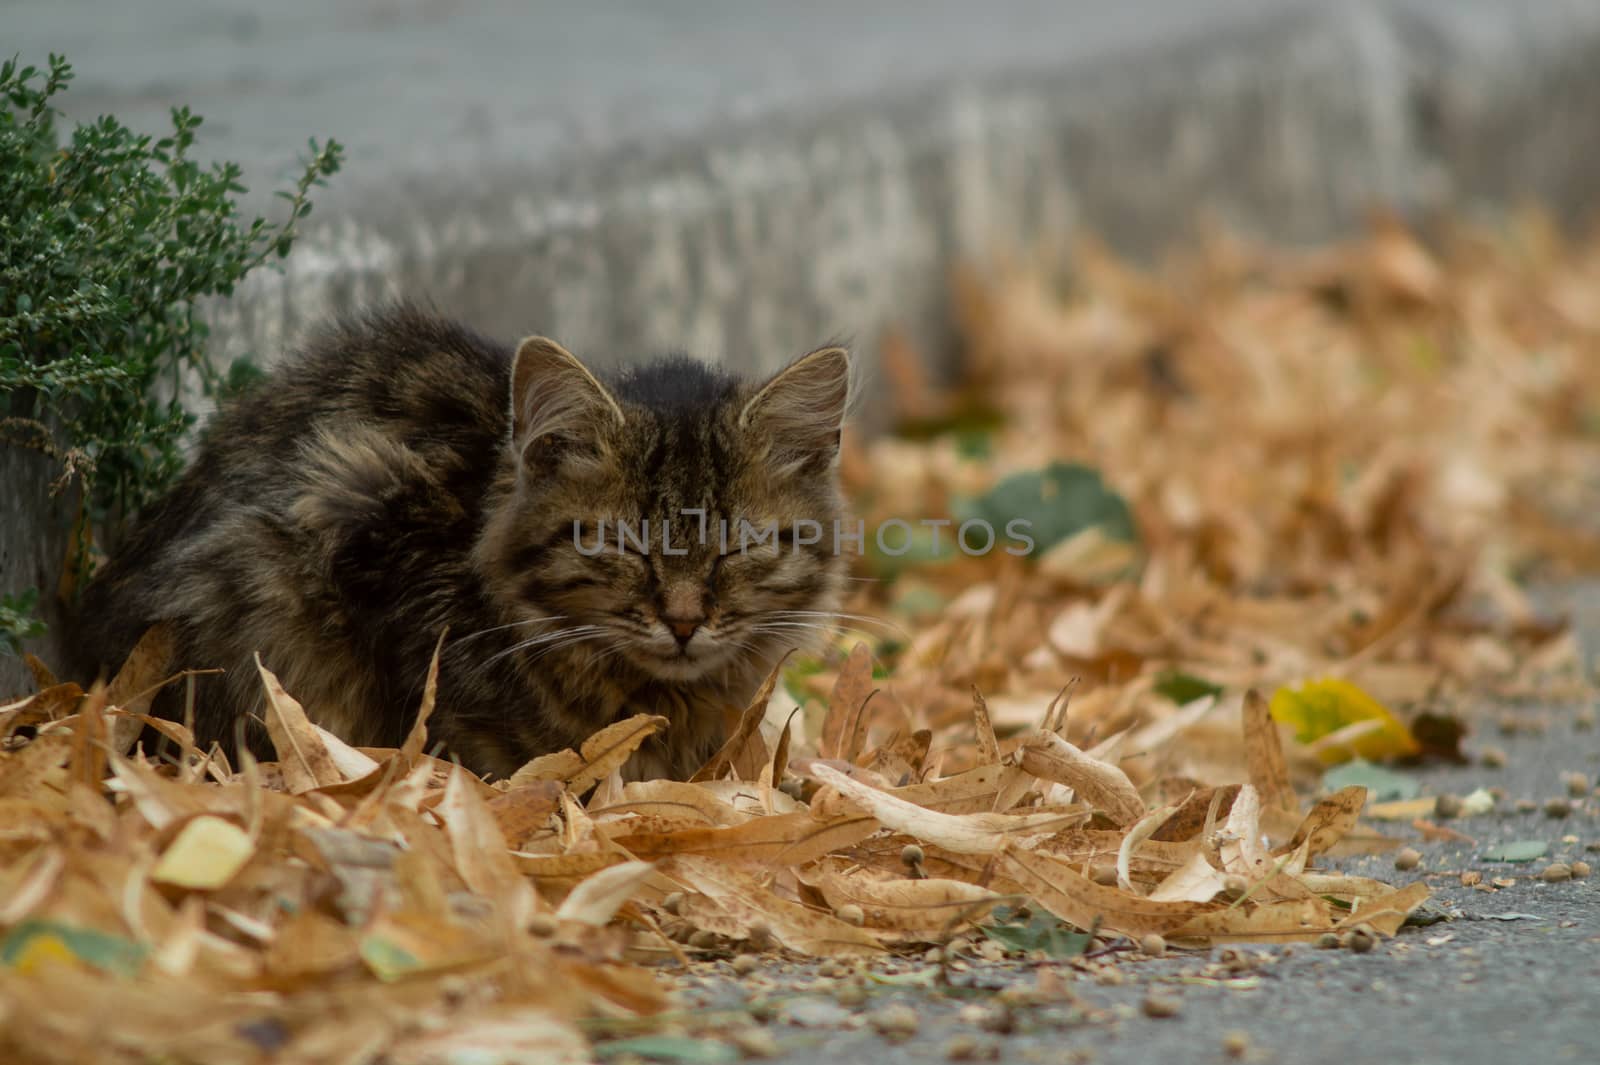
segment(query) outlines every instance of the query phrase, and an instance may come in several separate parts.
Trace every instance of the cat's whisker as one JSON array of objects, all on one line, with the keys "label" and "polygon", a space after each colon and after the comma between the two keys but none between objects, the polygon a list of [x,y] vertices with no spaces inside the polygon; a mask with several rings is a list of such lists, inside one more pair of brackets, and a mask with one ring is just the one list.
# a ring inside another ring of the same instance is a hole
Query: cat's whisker
[{"label": "cat's whisker", "polygon": [[[804,643],[804,648],[812,648],[831,637],[842,634],[852,634],[864,640],[870,641],[880,638],[877,634],[851,626],[836,625],[832,626],[809,624],[798,622],[777,622],[762,626],[755,626],[749,631],[776,637],[785,636],[798,639],[794,634],[802,632],[809,634]],[[801,644],[797,644],[796,649],[803,649]]]},{"label": "cat's whisker", "polygon": [[909,640],[911,634],[900,626],[885,619],[866,615],[833,611],[774,610],[760,612],[763,618],[769,617],[779,619],[798,618],[845,619],[877,626]]},{"label": "cat's whisker", "polygon": [[526,619],[478,630],[450,641],[445,653],[447,653],[483,636],[510,629],[539,624],[549,624],[569,619],[566,615],[550,615]]},{"label": "cat's whisker", "polygon": [[584,625],[542,634],[517,643],[485,660],[478,668],[479,672],[509,656],[548,643],[579,634],[600,633],[606,631],[602,626],[592,625]]},{"label": "cat's whisker", "polygon": [[528,659],[530,663],[535,662],[555,651],[562,650],[583,643],[598,639],[607,634],[604,630],[572,637],[566,640],[556,642],[542,648]]}]

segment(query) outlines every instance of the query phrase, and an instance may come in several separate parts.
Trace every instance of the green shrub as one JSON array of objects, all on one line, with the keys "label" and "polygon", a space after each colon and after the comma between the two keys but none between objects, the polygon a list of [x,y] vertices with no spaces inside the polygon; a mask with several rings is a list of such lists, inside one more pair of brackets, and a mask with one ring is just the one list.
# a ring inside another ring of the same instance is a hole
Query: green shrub
[{"label": "green shrub", "polygon": [[312,210],[307,193],[340,166],[341,146],[310,141],[310,156],[294,189],[276,194],[288,201],[287,217],[277,225],[260,218],[244,225],[234,198],[244,191],[236,163],[203,166],[188,156],[202,119],[182,107],[172,111],[173,132],[158,139],[132,132],[110,116],[76,126],[63,144],[51,100],[73,77],[66,60],[52,54],[47,72],[11,61],[0,64],[0,446],[35,447],[62,465],[56,491],[78,479],[86,505],[79,543],[87,546],[90,527],[106,534],[169,484],[181,466],[180,443],[194,422],[178,399],[194,383],[212,395],[238,382],[246,369],[223,375],[205,359],[206,326],[197,315],[197,301],[230,292],[248,272],[289,253],[299,222]]}]

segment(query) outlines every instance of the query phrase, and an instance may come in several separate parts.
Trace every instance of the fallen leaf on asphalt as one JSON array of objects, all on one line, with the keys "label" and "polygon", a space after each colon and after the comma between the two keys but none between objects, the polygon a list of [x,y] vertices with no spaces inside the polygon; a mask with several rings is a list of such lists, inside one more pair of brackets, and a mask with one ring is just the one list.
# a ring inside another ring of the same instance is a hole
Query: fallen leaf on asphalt
[{"label": "fallen leaf on asphalt", "polygon": [[1342,743],[1326,743],[1324,761],[1341,762],[1353,756],[1371,760],[1387,759],[1416,753],[1421,749],[1408,729],[1385,707],[1357,685],[1341,679],[1321,678],[1278,689],[1271,698],[1272,719],[1293,727],[1300,743],[1313,744],[1347,732],[1351,739]]},{"label": "fallen leaf on asphalt", "polygon": [[1514,863],[1531,862],[1541,857],[1548,852],[1548,841],[1535,839],[1510,841],[1487,848],[1478,855],[1481,861]]}]

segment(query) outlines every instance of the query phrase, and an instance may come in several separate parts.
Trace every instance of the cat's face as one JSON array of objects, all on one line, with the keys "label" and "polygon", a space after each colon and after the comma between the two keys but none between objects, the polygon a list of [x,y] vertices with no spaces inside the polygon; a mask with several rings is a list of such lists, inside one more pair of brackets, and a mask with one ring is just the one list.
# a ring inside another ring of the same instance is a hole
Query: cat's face
[{"label": "cat's face", "polygon": [[529,341],[519,351],[513,375],[513,448],[520,475],[503,528],[499,594],[527,624],[528,655],[579,643],[661,681],[692,682],[736,666],[769,667],[786,649],[815,643],[838,604],[851,544],[834,472],[848,383],[848,356],[836,347],[811,353],[760,387],[746,386],[684,358],[659,362],[602,385],[571,356],[549,341]]}]

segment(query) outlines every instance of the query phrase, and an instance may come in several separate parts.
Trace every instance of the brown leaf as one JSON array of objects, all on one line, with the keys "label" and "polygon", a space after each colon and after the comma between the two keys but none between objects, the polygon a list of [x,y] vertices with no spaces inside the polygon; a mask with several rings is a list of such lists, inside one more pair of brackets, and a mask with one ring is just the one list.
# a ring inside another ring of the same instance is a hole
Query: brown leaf
[{"label": "brown leaf", "polygon": [[572,792],[580,795],[621,767],[648,738],[668,726],[667,717],[639,714],[614,723],[598,731],[582,743],[580,752],[564,751],[538,758],[519,769],[509,780],[513,788],[543,780],[564,780]]},{"label": "brown leaf", "polygon": [[997,851],[1009,841],[1041,836],[1085,822],[1089,811],[1079,807],[1024,814],[980,813],[952,815],[917,806],[893,795],[858,782],[819,761],[810,765],[810,775],[834,788],[874,817],[885,826],[958,853],[988,854]]},{"label": "brown leaf", "polygon": [[1004,897],[960,880],[934,879],[877,879],[861,875],[846,875],[830,870],[817,885],[836,912],[842,905],[853,904],[861,907],[867,927],[940,936],[947,934],[957,925],[979,922]]},{"label": "brown leaf", "polygon": [[776,895],[754,874],[747,869],[702,856],[679,855],[663,865],[663,870],[669,877],[714,899],[725,908],[750,914],[749,923],[763,923],[784,946],[812,956],[829,957],[878,954],[882,949],[879,941],[866,930],[846,923],[830,914],[817,911]]},{"label": "brown leaf", "polygon": [[879,830],[874,818],[856,815],[820,821],[807,812],[756,818],[743,824],[720,828],[695,828],[672,832],[621,835],[614,838],[613,844],[640,858],[656,859],[678,854],[696,854],[770,865],[798,866],[852,845]]},{"label": "brown leaf", "polygon": [[989,715],[987,704],[979,688],[974,684],[972,688],[974,725],[977,749],[977,760],[979,765],[997,764],[1000,760],[1000,751],[993,724]]},{"label": "brown leaf", "polygon": [[772,669],[741,715],[738,724],[723,745],[710,760],[690,777],[690,783],[718,779],[732,767],[739,779],[755,780],[771,757],[762,738],[760,727],[766,713],[767,706],[788,656],[787,652]]},{"label": "brown leaf", "polygon": [[75,683],[68,682],[45,687],[33,695],[0,707],[0,740],[9,737],[17,728],[49,722],[65,717],[73,710],[84,695],[83,689]]},{"label": "brown leaf", "polygon": [[457,767],[451,775],[444,797],[437,810],[448,831],[456,870],[471,889],[495,903],[499,912],[512,927],[522,928],[538,907],[533,890],[509,856],[505,837],[465,770]]},{"label": "brown leaf", "polygon": [[999,852],[1000,870],[1019,884],[1044,908],[1059,918],[1084,930],[1098,926],[1134,937],[1153,932],[1163,935],[1217,908],[1214,904],[1205,903],[1156,901],[1129,894],[1117,888],[1100,885],[1084,876],[1069,864],[1049,855],[1007,846]]},{"label": "brown leaf", "polygon": [[854,758],[857,727],[862,709],[873,690],[871,651],[865,642],[858,642],[852,649],[838,676],[831,695],[818,744],[819,755],[824,758],[836,758],[851,762]]},{"label": "brown leaf", "polygon": [[1291,840],[1280,852],[1288,852],[1309,841],[1309,854],[1314,856],[1325,852],[1335,845],[1355,827],[1367,798],[1367,788],[1356,785],[1344,788],[1319,801],[1307,815]]},{"label": "brown leaf", "polygon": [[440,660],[442,649],[449,630],[447,626],[441,633],[435,647],[427,670],[422,697],[416,717],[399,750],[399,756],[405,767],[409,768],[424,751],[427,743],[427,723],[435,708]]},{"label": "brown leaf", "polygon": [[488,807],[506,840],[513,846],[519,845],[531,835],[548,825],[552,816],[559,807],[562,788],[557,781],[541,781],[533,784],[511,788],[488,801]]},{"label": "brown leaf", "polygon": [[266,721],[267,731],[277,753],[285,784],[291,794],[301,794],[316,788],[341,783],[345,778],[340,772],[324,739],[324,734],[311,723],[300,703],[287,693],[276,676],[263,665],[258,653],[255,661],[263,681],[267,700]]},{"label": "brown leaf", "polygon": [[[170,623],[162,622],[150,628],[143,634],[106,688],[105,695],[107,705],[117,707],[131,714],[145,714],[157,690],[177,677],[167,675],[176,652],[176,634]],[[111,745],[119,753],[125,753],[132,748],[142,728],[142,722],[132,718],[122,718],[115,721],[112,727]]]},{"label": "brown leaf", "polygon": [[34,681],[36,689],[41,692],[52,687],[56,686],[60,683],[55,675],[45,663],[30,652],[23,651],[22,658]]},{"label": "brown leaf", "polygon": [[1431,895],[1431,889],[1423,882],[1415,882],[1403,888],[1372,898],[1362,899],[1342,923],[1347,926],[1368,925],[1384,936],[1394,936],[1410,913]]},{"label": "brown leaf", "polygon": [[1251,784],[1259,794],[1263,806],[1268,809],[1280,809],[1296,815],[1299,811],[1299,805],[1291,784],[1277,723],[1271,718],[1266,700],[1253,688],[1245,693],[1243,708],[1243,727],[1245,756]]},{"label": "brown leaf", "polygon": [[1173,940],[1276,942],[1312,942],[1335,927],[1331,909],[1324,899],[1311,897],[1299,900],[1232,906],[1200,914],[1184,924],[1165,933],[1167,938]]},{"label": "brown leaf", "polygon": [[1137,790],[1121,769],[1092,757],[1052,732],[1039,732],[1025,738],[1013,756],[1022,769],[1038,777],[1067,785],[1092,807],[1105,814],[1118,825],[1131,825],[1146,814],[1146,807]]}]

